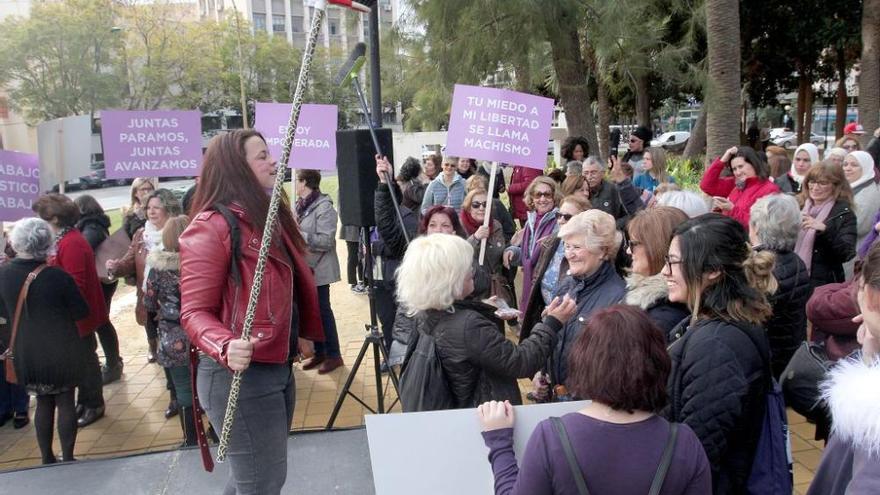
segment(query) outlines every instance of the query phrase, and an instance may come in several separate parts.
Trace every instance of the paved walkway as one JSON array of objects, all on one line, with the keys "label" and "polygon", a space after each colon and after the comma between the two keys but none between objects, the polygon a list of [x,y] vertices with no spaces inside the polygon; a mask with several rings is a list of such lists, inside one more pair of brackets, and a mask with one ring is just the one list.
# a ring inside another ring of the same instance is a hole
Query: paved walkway
[{"label": "paved walkway", "polygon": [[[146,364],[146,344],[139,330],[131,330],[133,314],[126,309],[133,301],[130,290],[120,290],[114,301],[113,319],[126,339],[122,346],[126,362],[123,379],[106,387],[104,393],[107,404],[106,417],[79,431],[75,456],[82,459],[99,458],[175,448],[182,440],[178,417],[166,420],[163,414],[168,402],[164,374],[160,366]],[[295,430],[324,428],[338,395],[361,347],[365,333],[364,325],[369,318],[367,296],[353,294],[345,282],[331,285],[331,296],[338,324],[345,366],[327,375],[318,375],[316,371],[303,372],[297,364],[295,371],[297,398],[293,426]],[[813,441],[813,427],[797,414],[789,410],[794,458],[795,493],[804,494],[821,457],[822,442]],[[12,428],[11,421],[0,429],[0,471],[39,465],[40,456],[32,423],[19,431]],[[371,353],[369,352],[353,383],[352,390],[373,408],[376,403],[375,373]],[[361,425],[367,410],[350,397],[345,400],[336,423],[338,427]],[[340,259],[344,260],[344,243],[340,246]],[[521,380],[521,388],[528,387],[528,380]],[[385,407],[394,399],[393,389]],[[60,452],[56,435],[56,452]],[[401,411],[398,404],[393,411]]]}]

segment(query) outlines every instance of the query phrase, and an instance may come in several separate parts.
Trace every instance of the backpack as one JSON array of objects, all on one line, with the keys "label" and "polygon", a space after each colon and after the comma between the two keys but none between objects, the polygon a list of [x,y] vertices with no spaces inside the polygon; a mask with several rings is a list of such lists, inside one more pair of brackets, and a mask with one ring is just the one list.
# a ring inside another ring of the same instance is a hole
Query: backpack
[{"label": "backpack", "polygon": [[412,412],[451,409],[455,407],[454,397],[450,390],[436,347],[430,324],[421,315],[415,319],[415,331],[411,333],[410,339],[403,365],[399,383],[399,395],[404,412]]},{"label": "backpack", "polygon": [[[765,355],[755,343],[764,364],[764,372],[768,379],[764,413],[750,473],[746,485],[746,493],[766,495],[790,495],[793,491],[793,463],[787,419],[782,389],[772,374],[769,355]],[[735,324],[753,343],[751,335],[740,326]]]}]

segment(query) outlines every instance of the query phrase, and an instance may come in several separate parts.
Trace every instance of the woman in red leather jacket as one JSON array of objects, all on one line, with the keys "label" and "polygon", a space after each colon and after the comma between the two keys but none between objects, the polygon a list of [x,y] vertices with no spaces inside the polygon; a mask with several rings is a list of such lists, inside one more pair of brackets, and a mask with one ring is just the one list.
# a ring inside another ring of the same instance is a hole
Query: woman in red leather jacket
[{"label": "woman in red leather jacket", "polygon": [[[704,193],[713,197],[713,210],[738,221],[749,232],[750,210],[755,202],[762,197],[779,192],[779,188],[769,179],[769,166],[762,160],[758,156],[752,148],[745,146],[729,148],[721,158],[715,160],[705,173],[700,183],[700,188]],[[730,171],[731,175],[727,177],[721,177],[726,168]]]},{"label": "woman in red leather jacket", "polygon": [[[238,130],[213,138],[204,156],[203,167],[191,210],[195,217],[180,239],[181,322],[192,343],[200,352],[196,383],[198,397],[212,424],[219,428],[223,422],[233,371],[243,371],[237,412],[230,436],[228,455],[231,470],[226,493],[279,494],[286,478],[286,442],[293,414],[295,386],[290,364],[298,354],[298,337],[314,341],[323,341],[323,333],[313,276],[305,260],[305,243],[294,222],[288,199],[283,196],[265,269],[249,342],[240,339],[274,181],[276,160],[270,156],[264,137],[254,130]],[[238,252],[233,253],[231,224],[240,228]],[[224,206],[235,219],[227,220],[216,205]]]}]

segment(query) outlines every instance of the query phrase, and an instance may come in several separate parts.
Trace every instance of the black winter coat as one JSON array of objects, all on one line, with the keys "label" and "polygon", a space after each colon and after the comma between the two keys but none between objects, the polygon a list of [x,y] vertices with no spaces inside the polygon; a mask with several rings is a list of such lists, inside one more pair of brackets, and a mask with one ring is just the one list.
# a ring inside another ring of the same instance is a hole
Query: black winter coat
[{"label": "black winter coat", "polygon": [[857,221],[856,216],[847,202],[839,200],[834,205],[825,221],[826,229],[822,232],[817,232],[814,242],[810,276],[814,287],[831,283],[843,283],[846,279],[843,264],[852,259],[856,255]]},{"label": "black winter coat", "polygon": [[563,325],[553,317],[548,317],[533,329],[531,335],[517,345],[507,339],[494,322],[483,316],[480,312],[454,305],[450,310],[429,310],[425,314],[427,324],[426,329],[434,338],[437,353],[455,401],[456,408],[472,408],[489,400],[508,401],[518,405],[522,403],[521,394],[516,380],[533,376],[544,365],[556,341],[556,335]]},{"label": "black winter coat", "polygon": [[[395,212],[388,185],[383,183],[379,183],[375,192],[374,203],[376,226],[379,238],[372,241],[372,253],[374,257],[381,256],[383,280],[389,283],[394,281],[394,274],[405,253],[407,244]],[[401,205],[400,209],[409,239],[414,239],[418,229],[418,213]],[[395,183],[395,194],[398,199],[402,198],[400,190]]]},{"label": "black winter coat", "polygon": [[[76,321],[88,316],[89,308],[71,276],[59,267],[48,267],[42,271],[32,283],[23,308],[13,351],[15,356],[15,369],[21,385],[44,385],[57,387],[72,386],[79,384],[86,368],[86,346],[79,335]],[[39,266],[41,262],[25,259],[14,259],[0,268],[0,318],[12,321],[20,291],[29,273]]]},{"label": "black winter coat", "polygon": [[75,226],[82,234],[91,247],[94,252],[98,247],[109,235],[109,228],[111,224],[109,217],[103,213],[96,215],[89,215],[81,217]]},{"label": "black winter coat", "polygon": [[798,255],[790,251],[777,251],[773,273],[778,283],[777,291],[769,298],[773,308],[773,315],[766,325],[771,352],[771,365],[774,376],[777,380],[802,341],[806,341],[806,304],[813,292],[809,274],[803,262]]},{"label": "black winter coat", "polygon": [[703,319],[688,328],[689,320],[684,321],[672,333],[680,336],[669,348],[672,366],[668,381],[669,404],[663,412],[668,420],[685,423],[697,434],[706,452],[712,471],[714,494],[742,494],[750,471],[765,412],[769,379],[766,375],[765,360],[769,359],[769,344],[763,328],[740,322],[738,326],[720,319]]},{"label": "black winter coat", "polygon": [[593,312],[621,302],[625,294],[625,283],[619,276],[610,262],[604,261],[594,274],[584,277],[566,276],[557,288],[554,296],[562,297],[567,294],[577,301],[577,314],[567,322],[559,337],[558,341],[553,353],[553,362],[550,368],[553,373],[551,377],[554,384],[565,384],[568,370],[568,355],[575,341],[582,331]]}]

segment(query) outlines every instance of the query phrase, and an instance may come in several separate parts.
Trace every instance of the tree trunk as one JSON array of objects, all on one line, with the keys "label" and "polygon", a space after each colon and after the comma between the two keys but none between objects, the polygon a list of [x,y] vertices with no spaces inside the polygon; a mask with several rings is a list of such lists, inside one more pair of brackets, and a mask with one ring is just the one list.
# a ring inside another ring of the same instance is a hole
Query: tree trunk
[{"label": "tree trunk", "polygon": [[740,90],[740,35],[739,2],[735,0],[707,0],[705,7],[707,22],[708,70],[707,105],[707,160],[722,155],[725,150],[739,142],[739,132],[736,125],[732,125],[732,119],[739,114]]},{"label": "tree trunk", "polygon": [[589,69],[581,55],[576,12],[555,1],[546,3],[544,19],[545,27],[550,44],[552,61],[558,84],[561,103],[565,110],[569,135],[586,137],[591,150],[599,149],[596,128],[592,113],[587,76]]},{"label": "tree trunk", "polygon": [[795,123],[796,141],[799,145],[803,143],[804,117],[804,111],[806,107],[806,102],[807,80],[805,75],[801,73],[798,80],[798,96],[796,118]]},{"label": "tree trunk", "polygon": [[611,109],[607,88],[601,78],[596,77],[597,87],[598,113],[599,128],[598,133],[599,148],[598,153],[604,163],[608,160],[611,147],[610,139]]},{"label": "tree trunk", "polygon": [[837,48],[836,61],[838,77],[838,85],[836,97],[835,135],[835,140],[840,139],[843,135],[843,129],[845,126],[846,120],[848,98],[846,84],[846,64],[845,51],[841,48]]},{"label": "tree trunk", "polygon": [[650,103],[649,84],[648,75],[644,74],[635,78],[636,106],[637,124],[652,129],[652,125]]},{"label": "tree trunk", "polygon": [[867,146],[872,136],[874,130],[880,127],[880,0],[864,0],[863,4],[862,25],[862,52],[860,62],[861,73],[859,83],[859,119],[865,130],[865,134],[862,137],[862,146]]},{"label": "tree trunk", "polygon": [[690,160],[696,159],[703,151],[706,145],[706,138],[707,106],[703,105],[694,126],[691,130],[690,137],[683,153],[683,158]]},{"label": "tree trunk", "polygon": [[810,143],[811,140],[813,117],[813,109],[814,97],[812,84],[813,80],[811,76],[808,76],[805,99],[803,135],[803,141],[800,143]]}]

